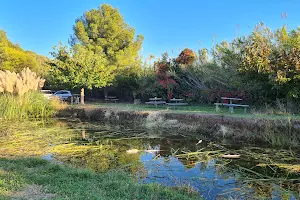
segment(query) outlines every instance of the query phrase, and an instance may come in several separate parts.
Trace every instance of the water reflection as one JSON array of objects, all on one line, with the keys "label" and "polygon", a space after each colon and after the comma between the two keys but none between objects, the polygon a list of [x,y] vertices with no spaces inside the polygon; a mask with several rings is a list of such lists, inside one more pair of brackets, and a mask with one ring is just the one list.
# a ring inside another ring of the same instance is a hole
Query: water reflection
[{"label": "water reflection", "polygon": [[[197,191],[206,199],[226,199],[230,197],[237,199],[269,198],[278,199],[294,199],[300,197],[300,182],[298,174],[294,172],[298,169],[296,164],[300,162],[299,152],[262,148],[227,145],[216,143],[199,142],[199,137],[176,136],[157,130],[148,130],[144,127],[134,127],[109,124],[99,124],[76,121],[58,120],[49,121],[21,122],[16,126],[12,126],[11,122],[2,121],[0,125],[0,156],[13,157],[44,156],[43,159],[60,161],[70,163],[76,166],[88,168],[101,172],[103,171],[120,169],[128,171],[136,175],[138,181],[144,183],[156,182],[170,186],[187,186]],[[222,153],[238,153],[242,155],[241,159],[224,159],[218,155]]]},{"label": "water reflection", "polygon": [[[170,186],[187,186],[192,187],[199,192],[204,199],[226,199],[230,198],[237,199],[263,199],[267,198],[274,199],[296,199],[299,195],[299,184],[297,185],[292,182],[287,181],[285,184],[286,188],[276,186],[276,181],[270,182],[262,182],[258,179],[254,179],[251,181],[245,181],[245,178],[252,174],[240,174],[236,167],[230,163],[226,163],[230,166],[225,168],[223,162],[219,160],[210,159],[206,160],[198,160],[198,161],[179,159],[173,156],[163,157],[162,156],[158,157],[154,154],[144,153],[140,156],[140,160],[147,171],[147,175],[139,179],[139,182],[144,183],[151,183],[155,182]],[[293,191],[295,191],[294,196],[287,188]],[[250,168],[254,168],[253,164]],[[295,187],[292,190],[291,187]]]}]

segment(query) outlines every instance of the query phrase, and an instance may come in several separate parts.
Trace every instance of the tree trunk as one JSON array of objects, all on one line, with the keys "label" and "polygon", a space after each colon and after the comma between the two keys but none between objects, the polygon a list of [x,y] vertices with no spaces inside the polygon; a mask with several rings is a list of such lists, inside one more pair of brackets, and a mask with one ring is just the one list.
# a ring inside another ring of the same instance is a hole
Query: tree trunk
[{"label": "tree trunk", "polygon": [[107,87],[105,87],[103,88],[104,94],[105,99],[107,99],[108,95],[108,92]]},{"label": "tree trunk", "polygon": [[84,88],[81,88],[80,98],[81,104],[84,104]]},{"label": "tree trunk", "polygon": [[297,104],[295,100],[295,99],[292,98],[287,95],[286,98],[286,108],[289,113],[294,114],[298,112],[297,108]]}]

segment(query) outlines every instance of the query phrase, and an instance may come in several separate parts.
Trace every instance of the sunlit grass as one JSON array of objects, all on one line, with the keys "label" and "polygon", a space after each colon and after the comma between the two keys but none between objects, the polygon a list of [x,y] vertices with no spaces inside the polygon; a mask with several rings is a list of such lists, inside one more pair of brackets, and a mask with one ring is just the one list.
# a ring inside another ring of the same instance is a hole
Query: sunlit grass
[{"label": "sunlit grass", "polygon": [[[179,188],[170,188],[155,184],[150,184],[144,185],[136,183],[129,174],[121,171],[112,171],[104,173],[97,173],[84,169],[79,169],[64,165],[53,164],[47,161],[34,158],[18,159],[8,159],[0,158],[0,199],[10,199],[15,198],[17,193],[25,194],[31,196],[35,196],[38,194],[31,194],[26,189],[31,186],[42,186],[38,195],[41,198],[47,194],[51,194],[54,199],[70,199],[74,200],[89,199],[113,200],[118,199],[175,199],[200,199],[198,193]],[[16,196],[21,199],[22,195]]]},{"label": "sunlit grass", "polygon": [[58,105],[50,102],[50,100],[46,99],[41,93],[35,92],[28,92],[21,96],[18,96],[10,93],[6,94],[0,94],[0,118],[17,120],[17,119],[40,118],[50,117],[54,115],[56,111],[55,109],[56,109],[55,105]]}]

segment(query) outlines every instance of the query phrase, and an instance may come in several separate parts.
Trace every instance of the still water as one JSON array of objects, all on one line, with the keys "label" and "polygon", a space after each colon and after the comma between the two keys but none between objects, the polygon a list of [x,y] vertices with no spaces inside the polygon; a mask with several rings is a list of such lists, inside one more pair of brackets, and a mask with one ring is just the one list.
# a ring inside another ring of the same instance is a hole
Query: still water
[{"label": "still water", "polygon": [[[3,122],[0,126],[0,155],[7,157],[18,157],[39,156],[45,159],[60,163],[69,163],[78,167],[88,168],[101,172],[109,170],[125,170],[133,174],[136,180],[141,183],[157,183],[169,186],[183,186],[190,190],[196,191],[205,199],[298,199],[300,195],[300,153],[296,150],[284,150],[250,144],[236,144],[225,141],[207,141],[199,135],[193,135],[182,133],[175,133],[176,130],[162,130],[158,128],[150,128],[142,125],[138,126],[83,122],[76,120],[71,121],[61,120],[21,122],[13,126],[11,122]],[[225,158],[229,155],[234,158]]]}]

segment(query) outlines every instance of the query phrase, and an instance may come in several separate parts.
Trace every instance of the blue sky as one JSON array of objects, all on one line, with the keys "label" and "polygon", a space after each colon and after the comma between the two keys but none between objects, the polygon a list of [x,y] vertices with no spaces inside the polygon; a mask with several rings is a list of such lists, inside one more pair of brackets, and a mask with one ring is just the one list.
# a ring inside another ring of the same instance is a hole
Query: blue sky
[{"label": "blue sky", "polygon": [[[166,51],[172,56],[176,56],[180,50],[186,47],[196,50],[203,47],[209,48],[217,42],[224,40],[231,40],[235,37],[250,33],[256,24],[262,21],[268,26],[274,29],[286,24],[291,28],[295,28],[299,26],[300,18],[300,0],[250,0],[246,1],[238,0],[187,0],[183,1],[175,0],[107,0],[105,1],[97,0],[13,0],[11,1],[2,1],[0,8],[0,29],[4,29],[12,41],[20,44],[24,49],[33,51],[48,56],[53,47],[61,41],[66,44],[70,35],[76,18],[82,15],[86,11],[97,7],[103,3],[107,3],[119,9],[125,20],[128,23],[136,29],[136,33],[144,35],[145,39],[141,53],[146,58],[150,53],[157,56]],[[288,16],[285,20],[281,18],[281,13],[287,12]]]}]

